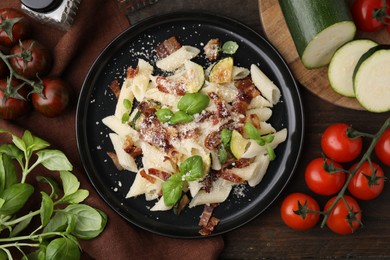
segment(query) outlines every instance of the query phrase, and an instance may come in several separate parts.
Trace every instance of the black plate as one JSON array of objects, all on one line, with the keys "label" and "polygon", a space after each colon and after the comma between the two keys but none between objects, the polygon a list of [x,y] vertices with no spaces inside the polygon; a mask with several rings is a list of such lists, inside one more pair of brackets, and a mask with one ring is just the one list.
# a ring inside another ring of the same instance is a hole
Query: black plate
[{"label": "black plate", "polygon": [[[224,17],[202,13],[174,13],[148,19],[128,29],[107,46],[95,62],[87,76],[80,94],[77,110],[76,125],[78,147],[84,167],[93,185],[104,200],[120,215],[135,225],[152,232],[172,237],[191,238],[202,237],[198,234],[199,228],[198,223],[203,207],[199,206],[192,209],[187,209],[178,216],[171,212],[150,212],[149,209],[155,202],[146,202],[144,197],[124,199],[133,181],[135,174],[130,172],[119,172],[105,153],[113,150],[108,134],[112,132],[102,124],[101,119],[114,113],[116,100],[107,87],[115,78],[122,82],[127,66],[136,67],[138,58],[154,62],[155,48],[160,42],[172,36],[176,36],[182,44],[196,46],[201,50],[210,38],[218,38],[223,42],[230,40],[239,43],[239,49],[234,56],[236,65],[249,68],[254,62],[281,89],[282,99],[273,109],[273,115],[269,122],[277,129],[288,128],[288,139],[276,149],[277,159],[270,164],[268,171],[261,183],[254,188],[245,185],[244,195],[234,191],[226,201],[216,208],[214,215],[222,220],[212,235],[221,234],[241,226],[259,215],[275,200],[287,183],[295,170],[300,154],[303,137],[303,116],[302,105],[297,85],[287,65],[274,48],[262,37],[246,26],[234,20]],[[198,58],[196,62],[202,63],[202,58]]]}]

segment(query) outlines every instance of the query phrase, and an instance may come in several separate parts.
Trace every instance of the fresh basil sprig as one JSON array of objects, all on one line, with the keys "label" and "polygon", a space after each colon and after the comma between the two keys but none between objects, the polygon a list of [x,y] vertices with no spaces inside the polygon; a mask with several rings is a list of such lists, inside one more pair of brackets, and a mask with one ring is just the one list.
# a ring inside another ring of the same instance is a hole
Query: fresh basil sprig
[{"label": "fresh basil sprig", "polygon": [[167,180],[162,184],[162,191],[164,199],[165,206],[172,206],[176,204],[181,198],[184,185],[185,181],[193,181],[203,177],[203,171],[204,173],[202,156],[196,155],[186,159],[184,162],[179,165],[179,173],[174,174]]},{"label": "fresh basil sprig", "polygon": [[[74,168],[62,151],[49,149],[49,143],[33,135],[26,130],[21,138],[6,130],[0,129],[0,134],[9,134],[12,138],[12,143],[0,145],[0,259],[13,259],[10,248],[17,248],[23,255],[23,259],[80,259],[80,245],[77,239],[92,239],[98,236],[105,228],[107,221],[107,215],[99,210],[81,203],[90,195],[88,191],[80,188],[80,182],[70,171]],[[20,214],[36,189],[30,184],[26,182],[28,174],[40,165],[51,171],[60,172],[61,186],[49,176],[36,176],[37,181],[48,185],[49,191],[40,191],[41,203],[39,208],[24,215]],[[34,217],[41,218],[39,227],[32,228],[32,221]],[[38,249],[36,251],[27,255],[24,251],[25,247]],[[20,166],[21,176],[19,181],[16,164]],[[25,231],[34,230],[30,233]]]},{"label": "fresh basil sprig", "polygon": [[247,134],[249,138],[254,140],[261,146],[265,146],[265,148],[271,161],[275,159],[276,157],[274,150],[269,144],[273,141],[274,137],[274,135],[273,134],[269,134],[264,136],[261,136],[256,127],[254,127],[251,123],[247,122],[244,127],[245,133]]}]

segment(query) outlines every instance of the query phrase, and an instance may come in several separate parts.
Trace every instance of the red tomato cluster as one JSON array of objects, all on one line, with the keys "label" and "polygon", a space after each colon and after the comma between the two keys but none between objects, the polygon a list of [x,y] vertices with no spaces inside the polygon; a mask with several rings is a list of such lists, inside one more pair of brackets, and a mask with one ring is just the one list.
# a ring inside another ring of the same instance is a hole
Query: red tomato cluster
[{"label": "red tomato cluster", "polygon": [[[2,56],[0,60],[0,118],[5,119],[13,119],[21,117],[29,113],[32,107],[47,117],[54,117],[63,113],[68,106],[70,100],[71,88],[65,81],[58,77],[47,77],[52,67],[53,59],[51,52],[43,45],[37,41],[30,38],[31,34],[31,29],[26,16],[21,11],[11,8],[4,8],[0,10],[0,49]],[[33,85],[38,84],[43,87],[41,94]]]},{"label": "red tomato cluster", "polygon": [[352,5],[351,10],[352,16],[356,25],[359,30],[366,32],[372,32],[377,31],[385,26],[390,34],[390,0],[382,1],[384,0],[355,0]]},{"label": "red tomato cluster", "polygon": [[[348,170],[344,169],[341,163],[352,162],[359,157],[362,151],[362,137],[359,135],[354,137],[353,132],[346,123],[337,123],[329,126],[324,132],[321,138],[321,145],[325,158],[314,158],[306,167],[305,172],[305,181],[308,188],[313,192],[319,195],[328,196],[332,196],[325,205],[322,212],[315,199],[309,195],[302,193],[293,193],[287,196],[283,201],[280,209],[281,217],[285,224],[295,229],[302,230],[308,229],[314,227],[319,220],[320,214],[327,215],[326,225],[334,232],[340,234],[348,234],[352,233],[360,227],[361,223],[362,215],[358,201],[355,199],[364,200],[371,200],[377,197],[381,194],[384,187],[384,172],[380,165],[371,160],[354,163]],[[380,137],[375,147],[375,152],[379,160],[384,164],[390,166],[390,127]],[[347,196],[343,191],[340,196],[340,192],[343,188],[351,194]]]}]

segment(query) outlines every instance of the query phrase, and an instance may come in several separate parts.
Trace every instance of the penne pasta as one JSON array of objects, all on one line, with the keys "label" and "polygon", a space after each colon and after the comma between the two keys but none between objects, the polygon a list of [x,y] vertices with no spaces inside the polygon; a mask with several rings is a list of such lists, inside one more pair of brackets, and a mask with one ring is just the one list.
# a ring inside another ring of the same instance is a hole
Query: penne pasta
[{"label": "penne pasta", "polygon": [[250,69],[252,80],[255,85],[261,93],[270,103],[275,104],[280,101],[279,100],[281,95],[279,88],[261,71],[255,64],[252,64]]},{"label": "penne pasta", "polygon": [[178,69],[183,66],[186,60],[190,60],[195,57],[200,53],[200,49],[191,46],[187,46],[185,45],[168,56],[156,62],[156,65],[159,69],[172,72]]}]

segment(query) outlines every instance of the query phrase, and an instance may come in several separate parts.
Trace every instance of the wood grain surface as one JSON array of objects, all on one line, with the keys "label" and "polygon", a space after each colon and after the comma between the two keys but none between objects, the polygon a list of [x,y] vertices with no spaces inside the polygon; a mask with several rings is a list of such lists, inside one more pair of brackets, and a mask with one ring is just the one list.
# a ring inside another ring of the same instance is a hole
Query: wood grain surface
[{"label": "wood grain surface", "polygon": [[[309,70],[304,67],[300,59],[291,36],[279,5],[278,0],[259,0],[259,7],[260,17],[264,32],[269,41],[270,41],[285,59],[297,80],[306,88],[313,93],[323,99],[342,107],[358,110],[363,110],[362,106],[353,98],[344,97],[333,91],[329,83],[327,73],[327,67]],[[356,38],[368,38],[382,44],[390,44],[390,36],[384,28],[383,30],[373,33],[369,33],[357,32]]]}]

